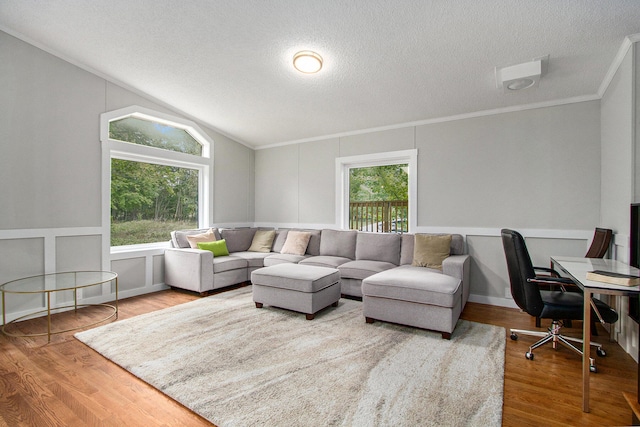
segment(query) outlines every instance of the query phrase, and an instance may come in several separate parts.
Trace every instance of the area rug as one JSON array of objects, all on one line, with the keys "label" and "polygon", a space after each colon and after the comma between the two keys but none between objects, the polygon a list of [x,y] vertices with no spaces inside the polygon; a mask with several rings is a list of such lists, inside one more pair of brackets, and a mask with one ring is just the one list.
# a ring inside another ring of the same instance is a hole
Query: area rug
[{"label": "area rug", "polygon": [[360,301],[341,299],[338,307],[323,310],[310,322],[304,315],[272,307],[255,308],[249,286],[76,333],[77,338],[107,358],[220,427],[261,425],[270,426],[410,426],[427,425],[450,426],[497,426],[501,425],[504,372],[505,332],[503,328],[460,320],[450,340],[444,340],[439,333],[380,322],[366,325]]}]

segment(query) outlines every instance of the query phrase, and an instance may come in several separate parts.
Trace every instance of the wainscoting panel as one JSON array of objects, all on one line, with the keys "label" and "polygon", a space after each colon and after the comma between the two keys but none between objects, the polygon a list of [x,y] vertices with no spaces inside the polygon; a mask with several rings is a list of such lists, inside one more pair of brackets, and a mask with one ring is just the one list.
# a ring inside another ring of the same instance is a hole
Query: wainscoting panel
[{"label": "wainscoting panel", "polygon": [[135,258],[112,260],[110,269],[118,274],[118,280],[119,292],[126,295],[127,291],[139,289],[144,287],[146,282],[145,278],[146,266],[146,257],[139,257]]}]

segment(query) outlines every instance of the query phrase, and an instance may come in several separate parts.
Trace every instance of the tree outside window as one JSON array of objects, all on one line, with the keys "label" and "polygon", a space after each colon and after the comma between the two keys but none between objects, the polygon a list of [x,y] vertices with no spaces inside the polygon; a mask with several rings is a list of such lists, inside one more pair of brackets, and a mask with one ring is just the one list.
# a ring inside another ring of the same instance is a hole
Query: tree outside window
[{"label": "tree outside window", "polygon": [[[200,174],[202,169],[200,160],[191,167],[188,158],[202,157],[203,145],[185,129],[168,124],[166,120],[155,120],[128,115],[108,122],[108,139],[120,144],[120,149],[111,152],[110,218],[111,246],[118,246],[169,241],[172,229],[197,228],[199,223]],[[137,153],[129,144],[145,146],[143,154],[131,154],[127,151]],[[176,162],[176,156],[183,156]]]},{"label": "tree outside window", "polygon": [[408,233],[408,164],[389,165],[353,168],[349,168],[349,228],[362,231]]}]

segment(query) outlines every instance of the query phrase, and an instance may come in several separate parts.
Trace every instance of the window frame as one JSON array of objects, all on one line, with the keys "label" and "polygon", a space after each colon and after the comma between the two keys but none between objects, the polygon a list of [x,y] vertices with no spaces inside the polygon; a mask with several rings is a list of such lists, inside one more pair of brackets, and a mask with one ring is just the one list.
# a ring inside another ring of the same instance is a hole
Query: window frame
[{"label": "window frame", "polygon": [[[212,222],[213,202],[213,160],[212,156],[213,140],[195,123],[191,121],[138,106],[137,105],[100,114],[100,137],[102,144],[102,207],[103,253],[123,252],[136,249],[149,249],[167,246],[167,242],[160,242],[120,246],[110,246],[111,231],[111,158],[124,160],[198,170],[198,227],[203,228]],[[133,117],[163,124],[185,130],[203,147],[201,156],[117,140],[109,138],[109,123],[128,117]]]},{"label": "window frame", "polygon": [[408,210],[409,214],[408,233],[415,232],[417,224],[417,159],[418,149],[405,150],[336,158],[336,177],[335,181],[336,185],[336,224],[339,229],[348,229],[349,225],[348,211],[349,203],[349,187],[350,169],[355,168],[402,164],[408,164]]}]

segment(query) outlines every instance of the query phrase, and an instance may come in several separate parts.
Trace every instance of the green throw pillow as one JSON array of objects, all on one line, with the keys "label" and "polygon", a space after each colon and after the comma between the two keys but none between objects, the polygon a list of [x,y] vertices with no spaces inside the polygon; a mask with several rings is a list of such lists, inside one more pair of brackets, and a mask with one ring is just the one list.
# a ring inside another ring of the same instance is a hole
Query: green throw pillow
[{"label": "green throw pillow", "polygon": [[209,242],[198,242],[197,245],[199,249],[211,251],[214,255],[214,257],[226,256],[230,255],[226,244],[226,240],[222,239],[217,241]]}]

